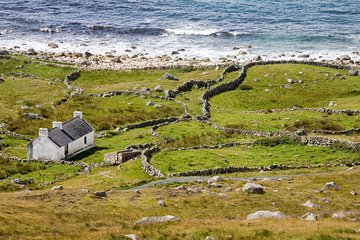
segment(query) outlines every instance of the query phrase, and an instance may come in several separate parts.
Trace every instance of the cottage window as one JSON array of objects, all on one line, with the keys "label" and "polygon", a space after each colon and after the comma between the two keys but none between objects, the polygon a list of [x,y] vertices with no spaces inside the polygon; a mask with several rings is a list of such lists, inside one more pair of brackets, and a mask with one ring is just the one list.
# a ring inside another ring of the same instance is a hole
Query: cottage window
[{"label": "cottage window", "polygon": [[87,144],[87,137],[85,135],[84,140],[84,144]]}]

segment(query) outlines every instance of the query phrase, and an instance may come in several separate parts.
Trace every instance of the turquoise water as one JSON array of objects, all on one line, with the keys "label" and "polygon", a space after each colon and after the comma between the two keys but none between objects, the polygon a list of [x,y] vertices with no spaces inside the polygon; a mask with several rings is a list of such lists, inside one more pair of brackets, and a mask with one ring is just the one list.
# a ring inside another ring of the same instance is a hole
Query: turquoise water
[{"label": "turquoise water", "polygon": [[[238,59],[260,54],[273,58],[285,52],[287,58],[298,51],[333,58],[343,53],[349,54],[356,58],[358,55],[352,53],[360,50],[360,1],[322,1],[318,0],[292,1],[272,1],[268,0],[248,1],[220,1],[212,0],[194,1],[177,0],[161,1],[150,0],[146,1],[84,0],[32,0],[11,2],[0,0],[0,47],[10,48],[16,46],[22,49],[34,48],[40,50],[63,51],[90,51],[97,53],[112,52],[116,54],[122,54],[129,50],[133,53],[147,53],[151,55],[168,54],[175,50],[183,49],[179,54],[188,57],[194,56],[214,58],[229,55],[238,55]],[[47,45],[50,41],[59,44],[59,49],[50,49]],[[239,56],[239,47],[247,52],[247,56]]]}]

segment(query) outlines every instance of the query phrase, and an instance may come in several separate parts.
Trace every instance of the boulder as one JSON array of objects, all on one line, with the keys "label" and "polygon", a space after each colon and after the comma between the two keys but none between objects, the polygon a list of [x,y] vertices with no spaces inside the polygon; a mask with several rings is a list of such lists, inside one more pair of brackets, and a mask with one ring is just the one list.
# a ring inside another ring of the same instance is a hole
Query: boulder
[{"label": "boulder", "polygon": [[308,201],[300,205],[310,208],[320,208],[320,205],[318,204],[312,203],[309,199]]},{"label": "boulder", "polygon": [[84,53],[84,54],[86,58],[88,58],[92,56],[93,54],[87,51]]},{"label": "boulder", "polygon": [[138,240],[139,239],[137,235],[133,234],[130,234],[123,236],[127,239],[134,240]]},{"label": "boulder", "polygon": [[162,108],[162,105],[158,104],[157,104],[156,105],[155,103],[154,108],[159,108],[157,109]]},{"label": "boulder", "polygon": [[23,113],[22,116],[27,119],[30,120],[34,120],[41,119],[40,115],[36,113]]},{"label": "boulder", "polygon": [[53,186],[51,189],[52,191],[57,190],[63,190],[63,186],[61,185],[57,186]]},{"label": "boulder", "polygon": [[32,49],[28,49],[26,53],[28,55],[32,56],[33,55],[37,55],[37,52],[35,50],[31,48]]},{"label": "boulder", "polygon": [[253,60],[256,61],[261,61],[262,60],[261,56],[257,55],[259,56],[254,57]]},{"label": "boulder", "polygon": [[330,107],[336,106],[336,103],[334,101],[330,101],[328,105]]},{"label": "boulder", "polygon": [[107,195],[105,191],[96,191],[98,192],[94,192],[94,196],[99,198],[103,198],[107,197]]},{"label": "boulder", "polygon": [[258,194],[264,194],[264,186],[258,184],[252,183],[247,183],[243,186],[242,191],[244,191],[249,193]]},{"label": "boulder", "polygon": [[56,44],[54,43],[50,43],[49,42],[48,47],[55,49],[55,48],[59,48],[60,47]]},{"label": "boulder", "polygon": [[154,106],[154,103],[152,101],[148,101],[146,104],[146,106]]},{"label": "boulder", "polygon": [[317,215],[313,213],[307,212],[309,213],[304,214],[301,218],[303,220],[310,221],[314,221],[318,220],[317,217]]},{"label": "boulder", "polygon": [[169,215],[165,215],[167,216],[153,217],[144,217],[141,219],[135,222],[134,225],[150,224],[155,223],[160,223],[171,222],[178,221],[179,219],[179,218]]},{"label": "boulder", "polygon": [[0,79],[0,83],[4,83],[5,81],[5,79],[1,78]]},{"label": "boulder", "polygon": [[163,207],[167,207],[167,205],[163,200],[159,200],[158,203],[158,205]]},{"label": "boulder", "polygon": [[345,60],[346,61],[351,60],[351,57],[348,55],[343,55],[341,58],[341,60]]},{"label": "boulder", "polygon": [[0,50],[0,56],[3,56],[11,54],[8,52],[10,51],[5,50]]},{"label": "boulder", "polygon": [[171,55],[178,55],[180,53],[177,51],[173,51],[172,50]]},{"label": "boulder", "polygon": [[215,176],[207,180],[207,182],[208,184],[212,184],[218,182],[222,182],[225,180],[220,176]]},{"label": "boulder", "polygon": [[333,219],[344,219],[352,216],[353,214],[354,216],[353,212],[348,212],[341,211],[334,213],[332,216]]},{"label": "boulder", "polygon": [[300,58],[308,58],[311,56],[308,54],[301,54],[297,56]]},{"label": "boulder", "polygon": [[258,211],[254,213],[250,214],[247,216],[247,220],[264,219],[280,219],[285,218],[285,215],[282,213],[278,211],[274,212],[266,210],[261,210],[263,211]]},{"label": "boulder", "polygon": [[162,85],[159,85],[155,87],[154,90],[158,92],[163,92]]},{"label": "boulder", "polygon": [[294,80],[289,78],[288,80],[287,78],[287,82],[291,84],[295,83],[295,81]]},{"label": "boulder", "polygon": [[324,185],[324,189],[331,189],[340,190],[340,186],[338,185],[334,182],[328,182]]},{"label": "boulder", "polygon": [[173,75],[169,73],[165,73],[161,78],[163,80],[180,80],[174,76]]},{"label": "boulder", "polygon": [[358,76],[359,75],[359,71],[352,69],[351,70],[350,69],[348,73],[349,75],[350,76]]},{"label": "boulder", "polygon": [[176,93],[172,90],[166,90],[165,93],[165,98],[175,98],[176,97]]}]

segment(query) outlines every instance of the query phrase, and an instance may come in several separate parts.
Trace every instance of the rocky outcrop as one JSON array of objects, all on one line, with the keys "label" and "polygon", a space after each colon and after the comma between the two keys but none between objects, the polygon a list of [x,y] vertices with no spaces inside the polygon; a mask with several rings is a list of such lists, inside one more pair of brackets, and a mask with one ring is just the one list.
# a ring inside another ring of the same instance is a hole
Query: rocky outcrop
[{"label": "rocky outcrop", "polygon": [[267,211],[269,210],[265,210],[261,211],[258,211],[254,213],[248,215],[246,220],[266,219],[281,219],[285,218],[285,215],[282,213],[278,211],[277,212]]},{"label": "rocky outcrop", "polygon": [[135,222],[134,225],[150,224],[157,223],[161,223],[170,222],[179,221],[180,219],[174,216],[168,215],[164,216],[156,217],[145,217]]}]

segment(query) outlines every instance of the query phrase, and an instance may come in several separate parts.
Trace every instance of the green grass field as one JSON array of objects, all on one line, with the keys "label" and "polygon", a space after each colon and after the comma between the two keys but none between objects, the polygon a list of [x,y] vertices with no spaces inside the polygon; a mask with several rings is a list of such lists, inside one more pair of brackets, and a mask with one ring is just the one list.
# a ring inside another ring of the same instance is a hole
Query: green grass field
[{"label": "green grass field", "polygon": [[[70,160],[92,164],[102,164],[104,154],[114,152],[133,144],[154,143],[162,150],[153,156],[150,163],[166,174],[217,167],[238,166],[258,167],[273,164],[300,165],[314,165],[322,163],[347,163],[359,160],[359,154],[353,151],[336,148],[301,145],[289,138],[268,138],[221,131],[212,127],[211,122],[230,128],[265,131],[295,131],[305,129],[308,136],[320,136],[338,140],[360,142],[359,134],[345,135],[327,135],[311,133],[312,130],[344,130],[360,127],[359,115],[336,114],[304,111],[255,113],[254,110],[282,109],[296,106],[301,107],[360,110],[358,103],[360,99],[360,76],[351,77],[344,71],[306,65],[285,64],[256,66],[249,69],[245,80],[238,89],[211,98],[211,118],[208,124],[193,119],[159,127],[156,131],[159,136],[150,135],[150,127],[114,132],[115,128],[148,120],[174,116],[179,117],[184,116],[184,108],[176,102],[160,98],[165,93],[153,91],[160,84],[164,90],[174,89],[189,80],[216,80],[224,69],[195,69],[191,67],[163,70],[108,71],[104,70],[81,70],[81,76],[70,84],[84,89],[84,93],[59,105],[53,105],[69,93],[63,82],[66,75],[78,69],[70,64],[59,65],[40,60],[31,60],[23,56],[12,56],[12,59],[0,59],[0,77],[6,80],[0,84],[0,131],[11,131],[33,138],[37,137],[39,127],[51,128],[51,121],[67,121],[75,110],[82,111],[84,117],[95,129],[96,133],[104,133],[106,137],[96,138],[96,147],[75,157]],[[245,173],[223,174],[225,178],[249,178],[265,187],[265,195],[247,194],[241,191],[245,179],[225,180],[216,188],[207,184],[205,178],[199,178],[195,181],[177,183],[170,180],[163,185],[133,191],[132,188],[157,180],[143,171],[140,157],[117,166],[105,166],[91,167],[87,173],[80,167],[70,165],[35,163],[11,161],[0,156],[0,239],[124,239],[125,234],[135,233],[142,239],[204,239],[209,236],[218,239],[260,239],[338,240],[359,238],[360,226],[357,220],[342,219],[336,220],[331,218],[333,213],[339,211],[351,211],[351,218],[359,219],[360,211],[357,195],[350,192],[360,192],[359,167],[314,168]],[[28,141],[0,133],[0,155],[26,158]],[[201,97],[205,89],[193,89],[189,92],[179,94],[176,99],[186,103],[192,117],[202,115]],[[281,211],[288,217],[284,220],[273,220],[246,221],[246,215],[259,210]],[[142,217],[172,215],[182,219],[174,223],[156,224],[137,226],[133,223]],[[218,149],[170,151],[165,149],[206,145],[216,145],[230,142],[256,143],[252,145]],[[150,95],[135,96],[92,97],[88,94],[97,94],[115,90],[129,90],[140,92],[145,87],[152,91]],[[319,217],[317,222],[300,221],[301,215],[312,211]],[[326,182],[334,181],[340,185],[340,190],[320,190]],[[321,205],[320,209],[308,209],[300,205],[308,200]],[[161,76],[167,72],[179,77],[178,81],[161,80]],[[93,191],[107,191],[108,197],[103,199],[93,198]],[[222,83],[233,81],[241,70],[226,75]],[[40,115],[40,119],[31,120],[24,117],[23,113],[34,113]],[[259,181],[252,177],[277,177],[276,180]],[[50,191],[56,184],[64,187],[63,191]],[[161,109],[146,105],[148,101],[161,105]],[[159,199],[165,200],[167,207],[158,206]],[[171,189],[180,185],[184,186],[188,191]]]}]

